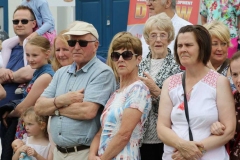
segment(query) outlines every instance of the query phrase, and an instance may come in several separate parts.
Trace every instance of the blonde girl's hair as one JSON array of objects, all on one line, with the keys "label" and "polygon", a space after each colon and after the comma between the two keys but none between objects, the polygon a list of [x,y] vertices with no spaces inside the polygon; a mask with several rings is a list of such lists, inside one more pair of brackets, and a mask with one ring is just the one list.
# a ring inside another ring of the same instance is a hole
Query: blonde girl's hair
[{"label": "blonde girl's hair", "polygon": [[[36,36],[34,37],[28,41],[26,45],[28,45],[28,44],[36,46],[40,48],[42,52],[45,52],[50,51],[51,47],[51,45],[48,39],[44,37],[40,36]],[[48,58],[48,63],[51,64],[50,58],[49,60]]]},{"label": "blonde girl's hair", "polygon": [[30,107],[26,110],[24,111],[26,112],[23,112],[20,118],[23,120],[23,118],[27,117],[31,117],[31,118],[35,119],[35,120],[39,125],[43,125],[41,124],[45,123],[44,133],[48,139],[47,127],[48,123],[48,120],[49,116],[41,116],[36,114],[34,110],[34,107],[32,106]]},{"label": "blonde girl's hair", "polygon": [[63,66],[59,63],[59,62],[56,57],[55,51],[56,49],[55,44],[57,39],[58,39],[60,40],[68,46],[67,40],[71,39],[70,38],[70,36],[68,35],[62,35],[68,31],[69,30],[65,30],[61,31],[55,38],[54,40],[51,56],[52,54],[52,64],[51,62],[53,70],[56,71]]}]

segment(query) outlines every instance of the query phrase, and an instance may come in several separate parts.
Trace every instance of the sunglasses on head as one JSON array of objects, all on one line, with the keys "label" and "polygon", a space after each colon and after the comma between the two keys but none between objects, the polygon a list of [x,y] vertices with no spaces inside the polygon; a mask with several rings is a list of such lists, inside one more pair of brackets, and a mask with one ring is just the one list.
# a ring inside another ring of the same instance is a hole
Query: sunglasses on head
[{"label": "sunglasses on head", "polygon": [[112,61],[118,61],[120,57],[121,55],[124,60],[131,60],[133,56],[133,55],[137,56],[137,54],[133,54],[132,52],[127,50],[127,51],[122,52],[121,54],[118,52],[113,52],[111,53],[111,57]]},{"label": "sunglasses on head", "polygon": [[78,44],[82,47],[86,47],[87,46],[89,42],[96,42],[96,40],[94,41],[78,40],[69,40],[67,41],[69,46],[72,47],[74,47],[78,41]]},{"label": "sunglasses on head", "polygon": [[22,19],[23,20],[16,19],[14,20],[12,20],[12,21],[14,25],[18,25],[21,20],[22,25],[23,24],[28,24],[29,21],[33,21],[35,20]]}]

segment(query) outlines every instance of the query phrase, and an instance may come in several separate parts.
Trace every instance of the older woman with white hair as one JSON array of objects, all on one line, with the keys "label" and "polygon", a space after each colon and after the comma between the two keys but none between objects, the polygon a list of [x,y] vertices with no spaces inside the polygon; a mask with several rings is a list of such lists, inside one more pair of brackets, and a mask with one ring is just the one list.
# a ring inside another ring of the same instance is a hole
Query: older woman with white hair
[{"label": "older woman with white hair", "polygon": [[168,47],[168,46],[174,38],[174,29],[171,20],[165,13],[163,13],[150,17],[146,22],[144,28],[143,36],[144,36],[146,42],[149,46],[150,51],[145,59],[140,63],[139,68],[139,74],[140,78],[148,87],[151,93],[152,97],[152,108],[149,113],[148,119],[144,126],[144,134],[142,142],[142,147],[140,148],[141,156],[142,160],[148,160],[149,158],[152,160],[157,160],[162,159],[163,149],[163,144],[158,137],[156,128],[157,126],[158,108],[161,92],[162,86],[165,79],[172,75],[180,72],[181,71],[178,64],[177,65],[175,61],[173,55]]}]

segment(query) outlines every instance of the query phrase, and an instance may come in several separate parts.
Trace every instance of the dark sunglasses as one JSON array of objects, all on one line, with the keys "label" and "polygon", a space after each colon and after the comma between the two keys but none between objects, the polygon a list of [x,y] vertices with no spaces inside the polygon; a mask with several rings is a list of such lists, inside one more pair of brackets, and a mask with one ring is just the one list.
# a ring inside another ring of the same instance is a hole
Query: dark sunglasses
[{"label": "dark sunglasses", "polygon": [[96,40],[94,41],[78,40],[69,40],[67,41],[69,46],[72,47],[74,47],[78,41],[78,44],[82,47],[86,47],[87,46],[89,42],[96,42]]},{"label": "dark sunglasses", "polygon": [[14,25],[18,25],[21,20],[22,25],[23,24],[28,24],[29,21],[35,21],[33,20],[24,19],[20,20],[17,19],[13,20],[12,21]]},{"label": "dark sunglasses", "polygon": [[120,57],[121,55],[124,60],[131,60],[133,56],[133,55],[137,56],[137,54],[133,54],[132,52],[127,50],[127,51],[122,52],[121,54],[118,52],[113,52],[111,53],[111,57],[112,61],[118,61]]}]

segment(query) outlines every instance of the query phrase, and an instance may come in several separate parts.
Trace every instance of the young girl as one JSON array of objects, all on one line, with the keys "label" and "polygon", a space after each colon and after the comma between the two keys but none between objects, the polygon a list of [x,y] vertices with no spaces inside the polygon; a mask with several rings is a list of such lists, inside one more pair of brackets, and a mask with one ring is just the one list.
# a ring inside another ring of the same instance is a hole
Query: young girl
[{"label": "young girl", "polygon": [[[9,113],[8,111],[4,112],[2,117],[3,119],[2,123],[6,126],[8,127],[7,124],[7,119],[5,118],[16,117],[20,117],[21,114],[28,108],[35,105],[36,102],[44,90],[48,85],[51,81],[54,74],[54,72],[50,64],[48,64],[49,60],[50,52],[50,42],[45,38],[41,36],[37,36],[28,41],[26,45],[26,55],[29,65],[34,69],[36,69],[33,75],[32,79],[27,86],[23,94],[23,98],[21,102],[16,107],[13,111]],[[15,135],[18,139],[22,139],[25,132],[25,131],[22,125],[22,123],[19,119],[19,121],[16,134],[15,134],[15,130],[13,134],[10,134],[14,137],[7,137],[14,139]],[[10,141],[10,145],[9,143],[4,143],[4,149],[11,151],[11,142],[9,139],[8,142]],[[6,134],[11,133],[11,131],[7,130]]]},{"label": "young girl", "polygon": [[237,90],[233,93],[235,101],[236,119],[236,130],[234,138],[229,142],[230,159],[233,160],[239,160],[240,158],[240,50],[233,55],[233,56],[230,62],[230,70],[233,82]]},{"label": "young girl", "polygon": [[[237,90],[233,92],[233,94],[235,102],[236,120],[236,129],[235,134],[233,139],[229,141],[230,142],[226,145],[229,155],[230,153],[230,159],[233,160],[239,160],[240,158],[240,51],[237,51],[232,57],[230,61],[230,70],[232,79],[235,86]],[[217,122],[213,124],[211,128],[211,133],[217,135],[221,135],[224,133],[225,127],[224,125],[219,122]]]},{"label": "young girl", "polygon": [[[26,43],[26,42],[34,37],[38,35],[46,37],[50,42],[52,45],[56,34],[54,20],[49,8],[47,0],[23,0],[22,4],[21,5],[27,6],[33,10],[37,22],[37,26],[34,32],[26,38],[23,44],[24,47]],[[15,37],[5,40],[2,44],[3,48],[2,52],[2,56],[3,60],[5,63],[3,63],[3,67],[6,67],[6,65],[9,60],[12,48],[16,46],[19,43],[18,36],[15,36]]]},{"label": "young girl", "polygon": [[16,150],[12,158],[12,160],[18,160],[21,153],[23,152],[27,153],[28,156],[32,156],[32,160],[52,160],[53,158],[52,152],[50,150],[50,143],[48,139],[47,128],[48,117],[44,116],[40,116],[35,114],[33,107],[29,107],[22,115],[21,118],[23,119],[26,131],[27,131],[26,145],[24,145]]}]

